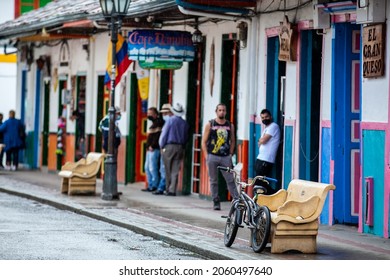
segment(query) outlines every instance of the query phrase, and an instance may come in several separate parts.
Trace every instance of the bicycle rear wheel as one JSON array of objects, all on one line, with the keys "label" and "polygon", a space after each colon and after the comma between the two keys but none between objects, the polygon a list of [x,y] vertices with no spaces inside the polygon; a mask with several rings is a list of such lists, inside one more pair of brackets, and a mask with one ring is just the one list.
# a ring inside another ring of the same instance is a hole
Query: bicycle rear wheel
[{"label": "bicycle rear wheel", "polygon": [[238,220],[241,213],[240,213],[239,209],[237,209],[235,204],[233,204],[230,209],[229,214],[226,221],[224,233],[224,243],[226,247],[230,247],[233,243],[234,241],[239,227]]},{"label": "bicycle rear wheel", "polygon": [[255,219],[256,228],[252,230],[252,248],[254,252],[259,253],[264,250],[265,246],[267,245],[270,233],[271,221],[270,211],[269,211],[268,207],[264,206],[260,206],[258,213]]}]

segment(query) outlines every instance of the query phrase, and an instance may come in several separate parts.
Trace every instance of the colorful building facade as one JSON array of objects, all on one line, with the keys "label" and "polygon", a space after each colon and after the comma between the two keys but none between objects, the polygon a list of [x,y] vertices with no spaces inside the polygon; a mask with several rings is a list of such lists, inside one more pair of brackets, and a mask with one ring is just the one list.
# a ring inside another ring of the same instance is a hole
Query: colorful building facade
[{"label": "colorful building facade", "polygon": [[[193,31],[198,30],[202,33],[203,41],[197,44],[195,59],[174,70],[160,69],[149,69],[148,98],[140,96],[137,77],[138,63],[132,64],[116,90],[116,103],[123,111],[120,126],[123,136],[118,159],[118,182],[125,183],[143,180],[144,142],[148,125],[145,108],[153,106],[160,108],[166,102],[180,102],[186,107],[186,118],[191,127],[191,139],[186,148],[186,156],[182,168],[179,192],[209,199],[208,177],[204,157],[199,150],[202,131],[208,120],[215,117],[214,109],[221,101],[228,106],[228,117],[237,127],[237,147],[234,162],[244,162],[243,178],[254,177],[254,165],[258,151],[257,142],[262,130],[259,113],[264,108],[268,108],[281,128],[282,138],[273,175],[279,180],[277,187],[286,188],[293,178],[336,184],[336,190],[330,193],[321,216],[321,223],[331,224],[340,223],[356,225],[358,231],[389,238],[390,184],[389,85],[387,29],[386,19],[390,11],[376,1],[364,7],[355,1],[286,1],[281,5],[268,1],[247,1],[246,6],[220,3],[202,10],[191,1],[163,1],[167,10],[180,11],[185,17],[176,24],[165,26],[162,21],[162,30]],[[83,152],[101,150],[101,137],[96,125],[106,112],[108,104],[108,92],[103,86],[109,37],[102,18],[86,17],[83,23],[79,17],[73,26],[100,27],[100,31],[84,37],[72,37],[55,44],[34,44],[33,59],[20,57],[18,71],[20,100],[29,132],[29,147],[26,162],[32,169],[46,166],[51,171],[57,171],[63,162],[76,159],[80,150],[78,139],[78,120],[71,119],[71,113],[77,109],[85,110],[85,125],[86,141]],[[56,155],[58,122],[61,115],[67,123],[63,155]],[[128,27],[136,15],[131,14],[121,33],[126,37],[129,31],[140,27]],[[221,194],[227,199],[231,199],[224,189],[221,179]],[[155,12],[154,19],[158,24],[159,13]],[[138,18],[138,22],[146,21],[146,16]],[[29,41],[25,48],[32,49]],[[46,40],[41,33],[40,42]],[[133,1],[135,6],[143,1]],[[149,5],[153,11],[153,0]]]}]

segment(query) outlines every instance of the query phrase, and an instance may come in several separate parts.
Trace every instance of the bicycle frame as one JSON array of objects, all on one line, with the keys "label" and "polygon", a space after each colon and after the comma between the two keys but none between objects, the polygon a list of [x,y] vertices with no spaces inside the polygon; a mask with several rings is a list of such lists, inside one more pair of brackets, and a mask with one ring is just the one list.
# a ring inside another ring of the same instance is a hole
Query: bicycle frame
[{"label": "bicycle frame", "polygon": [[[235,168],[223,167],[217,167],[220,169],[233,174],[236,185],[239,189],[239,199],[233,202],[233,204],[236,208],[240,210],[241,215],[236,222],[239,225],[241,225],[244,218],[244,223],[250,226],[251,228],[255,226],[254,218],[256,217],[259,206],[257,203],[257,192],[252,199],[244,190],[249,186],[253,186],[256,181],[259,180],[266,182],[271,181],[278,181],[275,179],[264,176],[257,176],[249,183],[244,182],[240,180],[240,172],[242,168],[242,163],[238,163]],[[245,221],[245,217],[248,217],[249,220]]]},{"label": "bicycle frame", "polygon": [[228,216],[222,216],[223,218],[227,218],[225,226],[224,241],[226,247],[230,247],[234,241],[239,227],[243,227],[242,223],[244,222],[251,231],[251,248],[257,253],[261,252],[266,246],[270,232],[270,213],[268,208],[257,204],[257,196],[259,190],[266,191],[264,187],[260,186],[255,186],[254,189],[255,194],[252,199],[244,190],[249,186],[253,186],[258,179],[268,183],[268,180],[277,180],[263,176],[257,176],[249,183],[240,180],[240,173],[242,166],[241,162],[234,168],[218,166],[219,169],[233,174],[236,187],[239,187],[239,197],[235,200],[232,203]]},{"label": "bicycle frame", "polygon": [[243,222],[248,225],[252,227],[255,225],[254,218],[256,216],[258,208],[259,208],[255,200],[250,197],[249,195],[244,192],[245,187],[240,187],[240,196],[239,200],[235,201],[234,204],[236,208],[240,210],[241,216],[240,216],[238,221],[236,221],[240,226]]}]

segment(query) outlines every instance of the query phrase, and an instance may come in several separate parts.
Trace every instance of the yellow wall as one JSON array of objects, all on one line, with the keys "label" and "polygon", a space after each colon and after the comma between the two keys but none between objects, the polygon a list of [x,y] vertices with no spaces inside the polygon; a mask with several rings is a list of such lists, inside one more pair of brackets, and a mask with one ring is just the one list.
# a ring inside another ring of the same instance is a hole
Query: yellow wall
[{"label": "yellow wall", "polygon": [[15,63],[17,62],[17,58],[16,54],[4,55],[6,54],[0,54],[0,63]]}]

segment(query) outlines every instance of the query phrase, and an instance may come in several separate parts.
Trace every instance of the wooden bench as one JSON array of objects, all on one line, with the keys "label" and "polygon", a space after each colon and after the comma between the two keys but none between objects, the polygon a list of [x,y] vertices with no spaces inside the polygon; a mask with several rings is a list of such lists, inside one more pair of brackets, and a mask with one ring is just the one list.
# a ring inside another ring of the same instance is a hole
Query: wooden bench
[{"label": "wooden bench", "polygon": [[316,239],[318,234],[319,220],[318,220],[323,208],[329,190],[335,190],[335,185],[295,179],[289,183],[287,190],[280,190],[276,193],[272,195],[259,195],[258,202],[261,205],[265,205],[271,210],[271,232],[270,236],[271,248],[271,253],[282,253],[291,250],[296,250],[305,253],[317,253],[317,248]]},{"label": "wooden bench", "polygon": [[63,165],[58,175],[62,178],[61,189],[61,193],[68,193],[68,195],[81,194],[96,194],[96,183],[97,175],[101,167],[105,155],[101,153],[90,152],[85,159],[83,158],[76,162],[68,162]]}]

